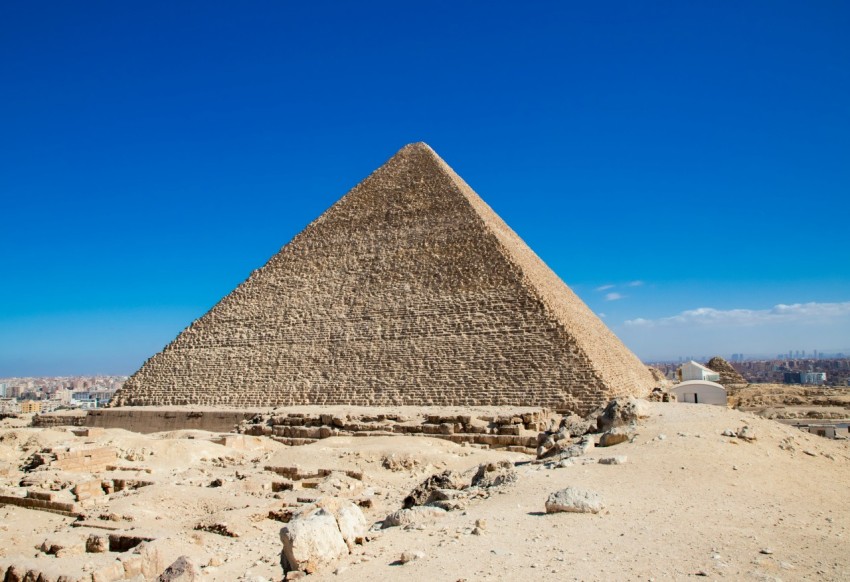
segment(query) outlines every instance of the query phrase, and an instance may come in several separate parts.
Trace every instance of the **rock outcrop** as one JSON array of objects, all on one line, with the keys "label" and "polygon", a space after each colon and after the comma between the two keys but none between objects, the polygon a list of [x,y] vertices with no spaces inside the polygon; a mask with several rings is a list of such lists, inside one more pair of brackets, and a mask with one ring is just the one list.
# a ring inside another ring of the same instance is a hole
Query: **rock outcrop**
[{"label": "rock outcrop", "polygon": [[282,556],[282,564],[284,572],[297,571],[312,573],[329,566],[348,553],[355,543],[364,536],[366,529],[366,521],[360,509],[348,501],[334,498],[327,498],[319,501],[315,506],[308,507],[296,514],[280,532],[280,537],[283,545]]}]

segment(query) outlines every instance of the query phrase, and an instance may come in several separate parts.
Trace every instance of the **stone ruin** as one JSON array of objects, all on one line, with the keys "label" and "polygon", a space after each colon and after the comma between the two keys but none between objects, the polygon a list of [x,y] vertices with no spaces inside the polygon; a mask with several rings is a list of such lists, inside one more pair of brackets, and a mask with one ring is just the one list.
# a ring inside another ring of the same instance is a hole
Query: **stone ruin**
[{"label": "stone ruin", "polygon": [[720,384],[727,387],[730,386],[740,385],[742,386],[748,384],[747,380],[727,361],[723,358],[719,356],[715,356],[707,362],[706,367],[720,375]]},{"label": "stone ruin", "polygon": [[168,405],[252,406],[337,405],[386,406],[401,405],[471,406],[488,405],[536,406],[586,413],[618,395],[645,396],[655,384],[644,365],[453,170],[423,142],[406,146],[307,227],[258,270],[139,369],[116,395],[111,406]]},{"label": "stone ruin", "polygon": [[375,408],[373,413],[350,413],[344,414],[284,412],[261,413],[241,423],[236,430],[245,435],[267,437],[290,446],[308,445],[325,438],[341,436],[398,436],[429,437],[446,440],[465,446],[498,449],[535,455],[538,434],[556,418],[551,412],[543,409],[531,410],[513,410],[502,407],[501,414],[467,413],[459,414],[432,408],[425,415],[406,415]]}]

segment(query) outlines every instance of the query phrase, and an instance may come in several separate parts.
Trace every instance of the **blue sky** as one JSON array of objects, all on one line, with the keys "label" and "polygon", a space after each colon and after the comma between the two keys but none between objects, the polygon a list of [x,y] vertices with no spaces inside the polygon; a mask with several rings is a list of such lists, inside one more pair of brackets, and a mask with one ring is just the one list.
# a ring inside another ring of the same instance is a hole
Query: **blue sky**
[{"label": "blue sky", "polygon": [[325,3],[243,2],[12,2],[0,5],[0,348],[0,375],[130,373],[273,254],[302,228],[407,142],[427,141],[640,356],[647,359],[734,352],[773,354],[791,349],[850,350],[850,39],[850,5],[839,2],[539,2]]}]

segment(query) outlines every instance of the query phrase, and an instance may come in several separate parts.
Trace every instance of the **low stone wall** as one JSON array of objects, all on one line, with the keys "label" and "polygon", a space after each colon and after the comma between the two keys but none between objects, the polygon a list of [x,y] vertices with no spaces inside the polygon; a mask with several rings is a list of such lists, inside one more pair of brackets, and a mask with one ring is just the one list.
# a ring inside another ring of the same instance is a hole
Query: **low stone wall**
[{"label": "low stone wall", "polygon": [[543,409],[537,411],[498,415],[482,414],[430,414],[414,417],[401,414],[369,413],[357,415],[347,414],[343,415],[298,413],[280,414],[270,413],[259,414],[242,424],[238,429],[241,433],[258,436],[263,435],[291,446],[306,445],[322,439],[337,436],[389,436],[398,435],[440,438],[460,444],[467,444],[530,454],[536,454],[538,433],[547,428],[555,414],[550,411]]},{"label": "low stone wall", "polygon": [[253,417],[259,412],[255,409],[251,410],[210,410],[202,411],[187,409],[162,409],[115,408],[91,410],[85,418],[84,426],[107,428],[119,428],[135,432],[146,433],[191,429],[215,432],[232,432],[243,420]]},{"label": "low stone wall", "polygon": [[[59,580],[70,582],[113,582],[147,580],[155,580],[166,568],[158,544],[163,543],[143,538],[133,538],[129,536],[109,535],[109,552],[101,554],[86,554],[88,560],[72,566],[58,562],[54,564],[31,558],[18,557],[10,558],[0,556],[0,579],[9,582],[18,582],[42,580],[48,581]],[[138,539],[131,549],[124,551],[119,547],[113,547],[113,537],[118,545],[128,545],[125,540],[131,542]]]},{"label": "low stone wall", "polygon": [[0,495],[0,505],[12,505],[25,508],[39,510],[77,518],[81,515],[81,510],[77,503],[57,501],[53,499],[49,492],[45,492],[27,491],[26,497],[22,497],[11,495]]},{"label": "low stone wall", "polygon": [[33,415],[32,426],[40,428],[50,428],[60,426],[84,426],[86,418],[86,411],[75,411],[71,412],[57,412]]},{"label": "low stone wall", "polygon": [[78,471],[95,472],[105,470],[107,466],[116,462],[118,458],[118,453],[116,449],[111,447],[73,447],[71,448],[54,448],[43,454],[52,454],[54,458],[50,464],[50,468],[73,472]]}]

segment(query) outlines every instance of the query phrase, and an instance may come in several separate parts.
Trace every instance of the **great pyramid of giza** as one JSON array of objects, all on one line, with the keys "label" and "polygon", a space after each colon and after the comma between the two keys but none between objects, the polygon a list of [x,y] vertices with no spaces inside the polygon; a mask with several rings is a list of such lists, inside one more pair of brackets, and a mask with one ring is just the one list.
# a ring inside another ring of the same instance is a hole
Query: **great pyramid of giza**
[{"label": "great pyramid of giza", "polygon": [[112,406],[197,404],[218,406],[359,405],[493,405],[544,406],[558,410],[589,411],[613,396],[647,394],[655,384],[647,368],[428,145],[410,143],[316,219],[265,264],[140,368],[114,397]]}]

